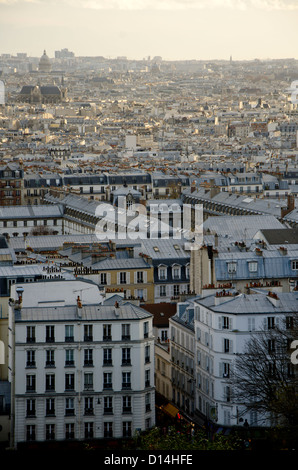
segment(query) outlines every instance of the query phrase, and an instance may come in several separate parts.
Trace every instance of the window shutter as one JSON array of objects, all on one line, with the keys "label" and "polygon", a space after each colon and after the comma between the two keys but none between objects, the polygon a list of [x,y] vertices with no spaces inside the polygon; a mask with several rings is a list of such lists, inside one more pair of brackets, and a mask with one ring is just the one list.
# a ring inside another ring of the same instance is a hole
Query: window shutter
[{"label": "window shutter", "polygon": [[231,331],[233,328],[233,320],[231,317],[229,320],[229,325]]},{"label": "window shutter", "polygon": [[147,283],[147,271],[144,271],[143,273],[143,277],[144,283]]},{"label": "window shutter", "polygon": [[130,272],[126,272],[126,283],[129,284],[130,284]]},{"label": "window shutter", "polygon": [[219,329],[222,329],[222,316],[219,316],[219,320],[218,318],[219,324]]},{"label": "window shutter", "polygon": [[143,297],[146,302],[147,300],[147,289],[144,289],[143,292]]},{"label": "window shutter", "polygon": [[137,284],[137,272],[134,272],[134,284]]},{"label": "window shutter", "polygon": [[219,376],[222,377],[223,377],[223,364],[221,361],[219,364]]},{"label": "window shutter", "polygon": [[107,273],[107,285],[111,285],[111,273]]},{"label": "window shutter", "polygon": [[118,271],[117,276],[117,285],[120,285],[120,274]]},{"label": "window shutter", "polygon": [[131,294],[131,290],[129,289],[127,289],[126,292],[126,298],[130,298]]}]

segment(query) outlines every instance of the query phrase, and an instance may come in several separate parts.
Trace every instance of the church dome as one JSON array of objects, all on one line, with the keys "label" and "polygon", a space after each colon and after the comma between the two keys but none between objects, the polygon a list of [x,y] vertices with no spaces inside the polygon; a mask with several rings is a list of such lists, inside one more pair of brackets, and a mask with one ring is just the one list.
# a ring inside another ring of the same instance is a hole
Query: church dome
[{"label": "church dome", "polygon": [[39,66],[39,71],[44,72],[50,72],[52,67],[51,68],[51,63],[49,58],[47,55],[45,49],[44,52],[41,58],[40,57]]}]

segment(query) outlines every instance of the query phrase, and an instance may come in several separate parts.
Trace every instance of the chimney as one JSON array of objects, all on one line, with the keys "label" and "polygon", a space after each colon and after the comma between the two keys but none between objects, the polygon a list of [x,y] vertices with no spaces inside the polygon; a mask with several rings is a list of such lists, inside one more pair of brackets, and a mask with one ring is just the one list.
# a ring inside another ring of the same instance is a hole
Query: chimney
[{"label": "chimney", "polygon": [[116,300],[115,305],[115,313],[116,317],[119,317],[120,310],[119,308],[119,304]]},{"label": "chimney", "polygon": [[80,298],[78,295],[77,300],[77,304],[78,308],[82,308],[82,303]]},{"label": "chimney", "polygon": [[267,297],[267,298],[271,303],[273,305],[276,307],[278,307],[280,302],[280,300],[277,294],[274,292],[269,291]]},{"label": "chimney", "polygon": [[287,197],[287,207],[285,207],[281,208],[281,217],[285,217],[288,213],[292,212],[295,208],[295,199],[293,194],[289,194]]}]

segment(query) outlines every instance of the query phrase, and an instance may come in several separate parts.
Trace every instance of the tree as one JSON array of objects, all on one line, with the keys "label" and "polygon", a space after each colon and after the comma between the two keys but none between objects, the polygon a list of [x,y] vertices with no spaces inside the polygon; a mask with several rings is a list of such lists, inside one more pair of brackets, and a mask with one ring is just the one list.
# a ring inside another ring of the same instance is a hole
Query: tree
[{"label": "tree", "polygon": [[138,437],[137,438],[137,448],[140,450],[166,450],[170,451],[177,450],[240,450],[242,447],[242,441],[236,436],[225,436],[221,434],[216,434],[212,440],[208,439],[206,433],[202,430],[191,431],[187,426],[183,426],[178,430],[174,427],[170,427],[167,433],[164,433],[161,428],[156,427]]},{"label": "tree", "polygon": [[276,420],[276,424],[284,426],[298,426],[297,376],[297,370],[291,362],[291,344],[293,340],[298,338],[298,316],[294,314],[283,318],[277,325],[271,325],[253,333],[251,339],[246,343],[243,353],[237,356],[231,380],[233,387],[234,400],[244,406],[244,412],[253,410],[268,417],[268,414]]},{"label": "tree", "polygon": [[43,225],[40,225],[35,227],[31,230],[30,235],[34,236],[47,235],[53,235],[55,234],[54,230],[48,227]]}]

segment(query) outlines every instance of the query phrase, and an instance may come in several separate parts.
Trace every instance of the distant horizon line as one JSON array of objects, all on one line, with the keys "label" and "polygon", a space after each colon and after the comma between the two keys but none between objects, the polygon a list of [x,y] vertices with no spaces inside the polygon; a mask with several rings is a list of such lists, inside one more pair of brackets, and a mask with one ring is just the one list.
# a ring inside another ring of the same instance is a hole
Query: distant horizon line
[{"label": "distant horizon line", "polygon": [[[278,57],[274,58],[270,57],[264,58],[257,57],[253,58],[249,58],[235,59],[231,54],[229,58],[212,58],[208,59],[192,58],[193,59],[187,58],[184,59],[180,58],[172,59],[164,58],[159,55],[149,56],[141,58],[131,58],[124,55],[119,55],[114,57],[110,56],[100,55],[76,55],[75,52],[73,57],[58,58],[47,56],[51,59],[58,59],[85,58],[99,58],[107,60],[121,60],[133,61],[152,62],[155,58],[160,60],[164,62],[232,62],[253,62],[257,61],[261,62],[278,61],[297,61],[298,59],[294,57]],[[1,57],[6,55],[10,55],[12,57],[17,57],[18,54],[26,54],[27,58],[40,59],[41,55],[29,55],[25,52],[18,52],[14,53],[6,52],[1,52]],[[55,51],[59,52],[64,49],[57,50]],[[74,53],[66,48],[70,53]]]}]

